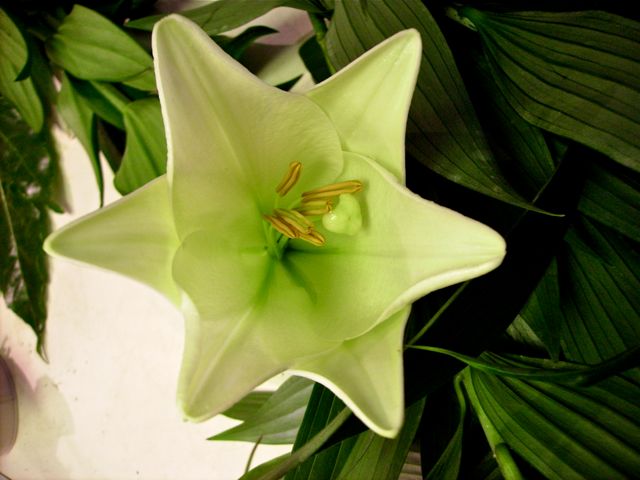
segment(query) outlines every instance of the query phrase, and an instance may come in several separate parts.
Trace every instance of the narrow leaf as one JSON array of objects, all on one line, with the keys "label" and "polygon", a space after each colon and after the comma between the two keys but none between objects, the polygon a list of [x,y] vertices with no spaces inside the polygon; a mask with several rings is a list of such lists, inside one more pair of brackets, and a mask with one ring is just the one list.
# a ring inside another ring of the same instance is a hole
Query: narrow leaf
[{"label": "narrow leaf", "polygon": [[[359,478],[367,478],[385,480],[396,480],[401,471],[419,425],[424,405],[424,399],[407,408],[405,415],[405,424],[396,439],[388,439],[381,437],[370,431],[360,434],[346,462],[338,475],[338,480],[345,480]],[[327,474],[332,474],[328,470]],[[330,478],[326,474],[325,478]]]},{"label": "narrow leaf", "polygon": [[125,129],[127,134],[126,145],[121,166],[115,176],[114,183],[118,191],[123,195],[131,192],[166,172],[167,150],[163,121],[158,98],[149,98],[129,103],[123,111]]},{"label": "narrow leaf", "polygon": [[256,414],[256,413],[273,394],[271,391],[253,391],[237,403],[232,407],[224,411],[222,415],[235,419],[244,421]]},{"label": "narrow leaf", "polygon": [[71,78],[74,88],[84,99],[94,113],[107,122],[122,130],[125,130],[123,115],[124,110],[130,101],[111,84],[105,82],[91,81],[84,81]]},{"label": "narrow leaf", "polygon": [[242,424],[209,438],[209,440],[260,442],[264,444],[289,444],[293,443],[303,418],[313,385],[312,381],[299,377],[293,377],[288,380],[251,416],[245,419]]}]

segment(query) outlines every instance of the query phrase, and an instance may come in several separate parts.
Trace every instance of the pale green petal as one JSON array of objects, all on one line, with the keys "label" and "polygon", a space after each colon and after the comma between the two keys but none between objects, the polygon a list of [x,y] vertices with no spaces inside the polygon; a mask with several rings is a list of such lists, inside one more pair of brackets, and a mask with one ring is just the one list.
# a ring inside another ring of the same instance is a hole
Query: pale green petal
[{"label": "pale green petal", "polygon": [[171,267],[174,253],[178,245],[178,239],[174,229],[170,197],[166,176],[162,176],[118,201],[78,220],[53,233],[46,239],[44,248],[50,255],[69,258],[117,272],[146,284],[157,290],[175,303],[179,302],[180,295],[171,275]]},{"label": "pale green petal", "polygon": [[179,16],[172,15],[158,22],[154,28],[153,43],[156,73],[169,149],[168,167],[177,228],[181,239],[199,228],[219,228],[233,237],[237,221],[261,223],[261,213],[269,213],[273,208],[275,189],[292,161],[303,162],[304,169],[301,181],[289,194],[293,199],[306,189],[333,180],[343,167],[339,140],[331,122],[318,106],[304,96],[284,92],[263,83],[225,53],[195,24]]},{"label": "pale green petal", "polygon": [[202,420],[225,410],[265,380],[289,367],[296,359],[320,353],[336,347],[338,343],[317,337],[304,319],[313,306],[306,294],[300,294],[301,286],[284,264],[274,260],[263,247],[251,245],[241,247],[215,232],[198,231],[186,238],[175,256],[173,271],[177,283],[185,292],[185,315],[187,320],[184,357],[179,384],[178,398],[185,415],[192,420]]},{"label": "pale green petal", "polygon": [[371,429],[378,434],[387,437],[395,437],[402,425],[404,410],[402,352],[403,331],[411,307],[406,307],[364,335],[345,342],[336,349],[312,359],[297,363],[293,368],[294,373],[316,380],[330,389]]},{"label": "pale green petal", "polygon": [[287,252],[287,258],[309,282],[308,290],[316,292],[315,308],[304,319],[317,329],[319,335],[335,340],[358,336],[406,305],[430,292],[486,273],[500,264],[505,253],[505,243],[501,236],[483,224],[415,195],[397,182],[394,177],[372,161],[355,154],[345,154],[345,170],[339,179],[360,179],[364,184],[363,191],[353,196],[361,202],[363,222],[361,231],[353,236],[335,234],[318,227],[326,238],[325,247],[317,248],[300,241],[292,241],[293,249]]},{"label": "pale green petal", "polygon": [[406,121],[419,67],[421,55],[421,42],[419,33],[414,30],[405,30],[388,39],[366,53],[331,77],[308,92],[307,96],[323,108],[334,124],[340,136],[344,150],[360,154],[373,159],[397,177],[400,181],[404,181],[405,167],[404,147]]}]

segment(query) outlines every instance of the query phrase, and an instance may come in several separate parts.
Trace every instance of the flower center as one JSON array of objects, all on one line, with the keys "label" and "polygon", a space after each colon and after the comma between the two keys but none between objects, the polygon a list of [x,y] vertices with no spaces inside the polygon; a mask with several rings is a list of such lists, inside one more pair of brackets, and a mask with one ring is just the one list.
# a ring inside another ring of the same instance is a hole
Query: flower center
[{"label": "flower center", "polygon": [[[358,232],[362,224],[362,220],[359,203],[352,194],[362,191],[363,185],[360,180],[349,180],[323,186],[309,191],[303,192],[300,198],[294,203],[292,208],[286,209],[275,207],[271,214],[264,214],[263,217],[277,234],[275,238],[270,236],[270,249],[279,259],[289,239],[299,239],[318,247],[325,245],[325,238],[316,228],[315,221],[322,216],[322,223],[327,230],[337,233],[352,235]],[[287,195],[299,180],[303,165],[297,161],[290,164],[288,170],[276,189],[279,199]]]}]

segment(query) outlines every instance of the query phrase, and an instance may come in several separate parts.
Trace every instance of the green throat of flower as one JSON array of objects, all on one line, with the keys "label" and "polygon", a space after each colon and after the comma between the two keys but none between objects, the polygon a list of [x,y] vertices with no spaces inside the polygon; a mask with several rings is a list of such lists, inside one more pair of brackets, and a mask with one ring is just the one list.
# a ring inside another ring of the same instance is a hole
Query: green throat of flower
[{"label": "green throat of flower", "polygon": [[362,217],[359,202],[353,195],[363,189],[363,183],[358,180],[351,180],[330,184],[302,193],[301,197],[294,202],[291,208],[278,208],[278,201],[289,193],[299,180],[302,170],[302,164],[296,161],[291,163],[282,180],[276,188],[277,197],[276,204],[271,214],[264,214],[263,217],[271,228],[267,235],[270,253],[280,259],[290,239],[299,239],[318,247],[322,247],[326,241],[324,236],[317,230],[315,222],[321,218],[322,223],[325,229],[334,233],[350,235],[354,235],[362,228]]}]

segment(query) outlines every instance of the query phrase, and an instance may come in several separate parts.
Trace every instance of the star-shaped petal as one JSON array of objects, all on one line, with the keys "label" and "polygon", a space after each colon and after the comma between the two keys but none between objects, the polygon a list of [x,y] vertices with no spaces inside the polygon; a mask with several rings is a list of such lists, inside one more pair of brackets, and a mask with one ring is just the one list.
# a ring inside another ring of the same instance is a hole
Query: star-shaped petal
[{"label": "star-shaped petal", "polygon": [[201,421],[226,409],[266,379],[286,369],[316,379],[334,391],[374,432],[393,437],[401,427],[403,412],[402,365],[402,337],[411,302],[436,289],[486,273],[501,263],[505,249],[503,239],[488,227],[412,194],[404,186],[404,134],[407,114],[420,60],[420,37],[415,31],[399,32],[305,95],[283,92],[263,83],[223,52],[204,32],[183,17],[171,16],[157,23],[153,35],[155,66],[169,150],[168,174],[110,206],[54,234],[47,242],[47,251],[114,270],[149,284],[174,301],[184,311],[186,326],[184,358],[178,389],[179,404],[188,418]]}]

